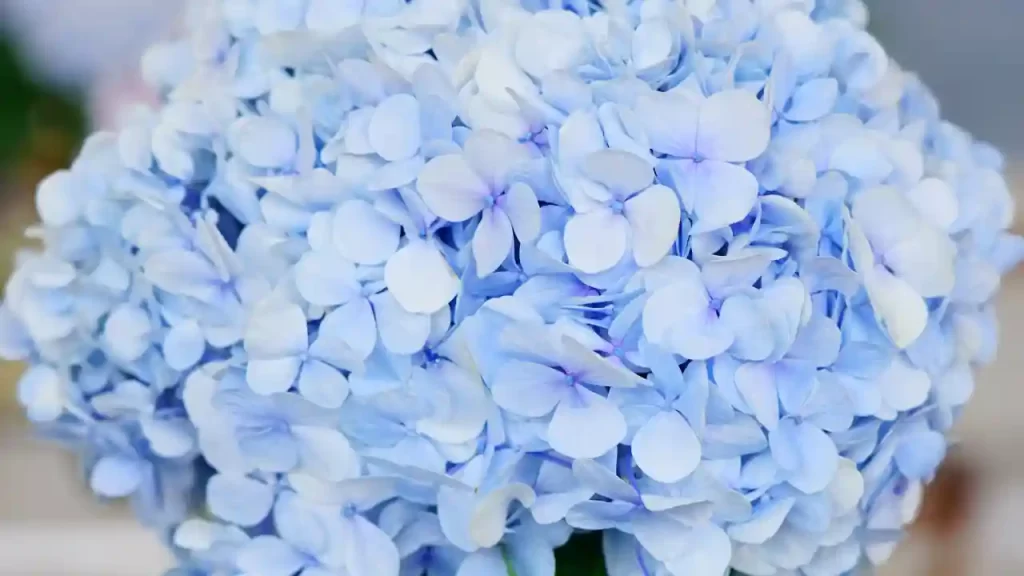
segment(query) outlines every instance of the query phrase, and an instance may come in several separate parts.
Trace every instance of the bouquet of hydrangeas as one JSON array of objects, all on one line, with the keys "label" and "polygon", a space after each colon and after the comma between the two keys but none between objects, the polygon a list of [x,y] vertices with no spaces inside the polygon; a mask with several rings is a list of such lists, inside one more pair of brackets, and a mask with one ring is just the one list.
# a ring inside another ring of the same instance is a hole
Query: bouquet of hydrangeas
[{"label": "bouquet of hydrangeas", "polygon": [[[973,390],[972,368],[994,356],[997,327],[992,301],[1002,275],[1024,255],[1024,242],[1008,232],[1013,210],[998,153],[942,119],[927,88],[892,62],[865,29],[866,9],[856,0],[224,0],[209,3],[187,40],[156,46],[143,61],[144,73],[165,96],[163,108],[139,112],[123,130],[91,136],[73,166],[42,181],[37,196],[43,250],[23,255],[0,310],[0,351],[30,364],[18,391],[32,421],[82,453],[89,484],[103,498],[132,498],[141,520],[163,533],[181,561],[180,575],[315,576],[552,576],[556,550],[576,535],[601,533],[607,573],[613,576],[839,575],[886,560],[946,451],[945,435]],[[559,576],[580,574],[581,567],[558,565]]]}]

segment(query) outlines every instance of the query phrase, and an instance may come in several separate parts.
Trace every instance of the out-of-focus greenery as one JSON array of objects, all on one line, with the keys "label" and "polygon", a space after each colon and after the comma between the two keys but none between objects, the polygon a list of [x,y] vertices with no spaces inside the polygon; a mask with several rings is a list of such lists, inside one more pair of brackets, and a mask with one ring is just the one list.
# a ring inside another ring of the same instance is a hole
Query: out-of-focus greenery
[{"label": "out-of-focus greenery", "polygon": [[[29,169],[27,176],[36,176],[39,169],[53,170],[55,164],[65,161],[83,135],[85,120],[77,95],[50,89],[33,80],[24,66],[11,42],[0,35],[0,180],[21,179],[20,170]],[[8,201],[11,191],[3,190],[4,202]]]}]

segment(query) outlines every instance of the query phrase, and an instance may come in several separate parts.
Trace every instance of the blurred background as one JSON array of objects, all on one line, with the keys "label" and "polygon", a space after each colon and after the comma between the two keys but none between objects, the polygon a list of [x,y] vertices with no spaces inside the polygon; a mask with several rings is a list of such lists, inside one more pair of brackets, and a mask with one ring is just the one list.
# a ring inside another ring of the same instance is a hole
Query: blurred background
[{"label": "blurred background", "polygon": [[[118,112],[125,104],[151,98],[137,76],[137,62],[146,44],[175,34],[183,0],[0,0],[0,278],[7,278],[16,248],[24,243],[20,230],[35,221],[33,194],[37,180],[68,163],[87,130],[115,125]],[[981,374],[975,398],[959,426],[957,447],[928,497],[920,521],[884,573],[896,576],[958,576],[972,574],[1024,574],[1024,546],[1020,546],[1016,525],[1024,515],[1024,460],[1012,456],[1024,454],[1024,420],[1016,412],[1024,403],[1024,389],[1018,383],[1024,371],[1024,355],[1017,353],[1018,342],[1024,341],[1024,273],[1008,276],[1001,296],[1002,350],[999,361]],[[94,502],[85,489],[75,459],[32,438],[13,396],[20,366],[0,363],[0,576],[135,576],[157,574],[170,562],[154,537],[138,530],[124,508]],[[870,0],[873,30],[906,69],[917,70],[936,91],[948,117],[1005,150],[1015,190],[1024,198],[1024,61],[1019,56],[1016,34],[1024,17],[1022,0]]]}]

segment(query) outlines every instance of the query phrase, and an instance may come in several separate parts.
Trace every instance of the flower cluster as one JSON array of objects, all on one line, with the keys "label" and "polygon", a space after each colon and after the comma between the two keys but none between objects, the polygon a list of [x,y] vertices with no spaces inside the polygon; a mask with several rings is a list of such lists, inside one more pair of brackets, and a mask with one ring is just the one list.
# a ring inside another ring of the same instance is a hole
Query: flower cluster
[{"label": "flower cluster", "polygon": [[165,533],[182,562],[180,575],[502,576],[552,576],[555,550],[577,531],[602,531],[611,576],[719,576],[731,568],[753,576],[833,576],[885,561],[946,451],[945,434],[973,390],[972,368],[992,358],[997,338],[992,294],[1024,253],[1024,241],[1008,233],[1013,210],[998,153],[940,118],[934,98],[914,76],[901,70],[864,29],[865,9],[857,0],[224,0],[196,13],[191,38],[154,47],[143,60],[144,75],[166,95],[161,110],[139,110],[120,132],[93,135],[72,167],[46,178],[37,191],[42,250],[22,256],[0,309],[0,352],[31,363],[18,391],[32,421],[83,452],[89,484],[103,498],[131,497],[144,521]]}]

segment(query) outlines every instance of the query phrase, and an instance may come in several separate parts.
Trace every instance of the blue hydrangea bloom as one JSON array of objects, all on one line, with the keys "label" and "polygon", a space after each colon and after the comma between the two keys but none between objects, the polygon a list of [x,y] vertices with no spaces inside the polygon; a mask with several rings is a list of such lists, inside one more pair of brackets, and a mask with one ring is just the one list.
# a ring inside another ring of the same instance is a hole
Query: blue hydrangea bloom
[{"label": "blue hydrangea bloom", "polygon": [[190,38],[156,47],[142,64],[166,103],[133,115],[119,132],[92,135],[73,165],[41,182],[37,195],[42,249],[21,255],[0,309],[0,354],[29,364],[17,390],[31,420],[83,454],[89,486],[102,498],[132,498],[142,521],[165,534],[182,564],[173,574],[232,576],[502,576],[554,576],[554,551],[578,531],[602,531],[610,576],[719,576],[731,569],[753,576],[836,576],[878,565],[891,553],[946,452],[946,435],[974,389],[974,368],[993,359],[997,341],[993,299],[1002,277],[1024,257],[1024,240],[1009,233],[1013,208],[999,153],[942,119],[931,93],[865,33],[866,12],[860,0],[220,0],[195,11]]}]

